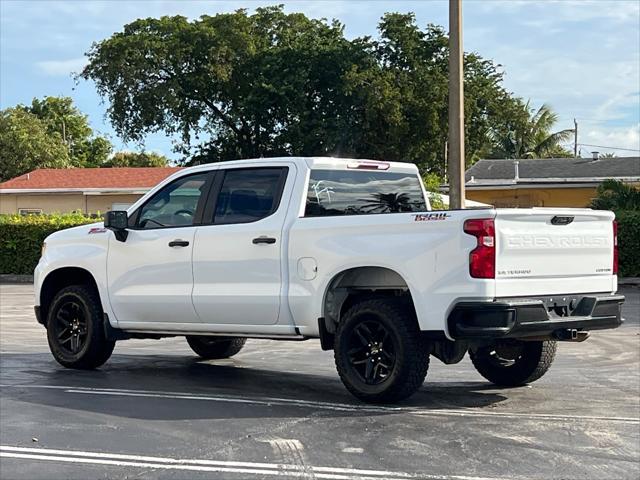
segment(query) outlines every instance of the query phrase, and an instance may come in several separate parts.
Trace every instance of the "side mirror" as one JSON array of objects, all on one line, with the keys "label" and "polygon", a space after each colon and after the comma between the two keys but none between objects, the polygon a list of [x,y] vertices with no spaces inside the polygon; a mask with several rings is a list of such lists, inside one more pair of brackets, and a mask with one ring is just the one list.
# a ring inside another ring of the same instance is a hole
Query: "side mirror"
[{"label": "side mirror", "polygon": [[128,235],[128,231],[126,230],[128,226],[128,216],[126,211],[107,211],[104,217],[104,227],[111,230],[115,233],[116,239],[123,242],[125,241]]}]

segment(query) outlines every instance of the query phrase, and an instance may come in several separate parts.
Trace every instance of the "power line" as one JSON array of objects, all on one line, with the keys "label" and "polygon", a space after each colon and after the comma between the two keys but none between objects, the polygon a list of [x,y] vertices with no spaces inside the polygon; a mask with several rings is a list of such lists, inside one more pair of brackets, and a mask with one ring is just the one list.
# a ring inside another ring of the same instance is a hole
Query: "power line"
[{"label": "power line", "polygon": [[617,150],[631,151],[636,152],[640,152],[640,149],[632,149],[619,147],[607,146],[590,144],[578,143],[578,145],[602,148]]}]

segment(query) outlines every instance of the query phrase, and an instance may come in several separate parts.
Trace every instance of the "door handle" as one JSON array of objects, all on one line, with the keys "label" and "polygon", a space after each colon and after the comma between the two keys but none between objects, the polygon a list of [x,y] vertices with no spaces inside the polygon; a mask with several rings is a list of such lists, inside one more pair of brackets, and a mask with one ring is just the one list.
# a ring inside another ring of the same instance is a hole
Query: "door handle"
[{"label": "door handle", "polygon": [[168,243],[168,246],[171,247],[185,247],[189,245],[189,241],[181,240],[179,238]]},{"label": "door handle", "polygon": [[261,236],[261,237],[254,238],[252,241],[253,244],[272,244],[276,243],[276,239],[272,237]]}]

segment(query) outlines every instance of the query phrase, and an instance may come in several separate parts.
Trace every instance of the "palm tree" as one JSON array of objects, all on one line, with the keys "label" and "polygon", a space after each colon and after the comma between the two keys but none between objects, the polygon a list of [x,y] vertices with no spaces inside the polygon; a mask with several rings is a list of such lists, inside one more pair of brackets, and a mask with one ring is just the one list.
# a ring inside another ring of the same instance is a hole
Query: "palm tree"
[{"label": "palm tree", "polygon": [[371,195],[369,199],[362,199],[365,201],[370,202],[361,206],[364,213],[387,213],[410,212],[412,208],[409,195],[405,193],[376,193]]},{"label": "palm tree", "polygon": [[529,100],[523,107],[528,118],[522,122],[518,122],[501,137],[494,138],[496,146],[491,156],[495,158],[539,158],[568,157],[572,154],[562,147],[562,143],[568,141],[574,133],[574,129],[566,129],[555,132],[551,131],[557,121],[558,117],[548,104],[543,104],[536,112],[531,108]]},{"label": "palm tree", "polygon": [[640,210],[640,190],[638,188],[613,179],[607,179],[597,188],[597,197],[592,202],[591,206],[596,209],[615,210]]}]

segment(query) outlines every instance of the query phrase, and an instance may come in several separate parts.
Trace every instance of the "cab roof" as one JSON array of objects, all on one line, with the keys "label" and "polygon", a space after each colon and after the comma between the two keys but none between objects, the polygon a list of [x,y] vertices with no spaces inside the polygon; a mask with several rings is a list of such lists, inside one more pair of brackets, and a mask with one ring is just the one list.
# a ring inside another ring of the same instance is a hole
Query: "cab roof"
[{"label": "cab roof", "polygon": [[418,174],[418,169],[413,163],[393,162],[365,159],[326,157],[272,157],[270,158],[258,158],[221,162],[213,164],[207,164],[189,168],[188,171],[194,171],[205,170],[236,166],[240,167],[248,164],[280,162],[283,161],[293,162],[298,166],[302,168],[330,170],[328,169],[345,170],[353,169],[356,170],[371,170],[386,171],[400,173],[413,173]]}]

